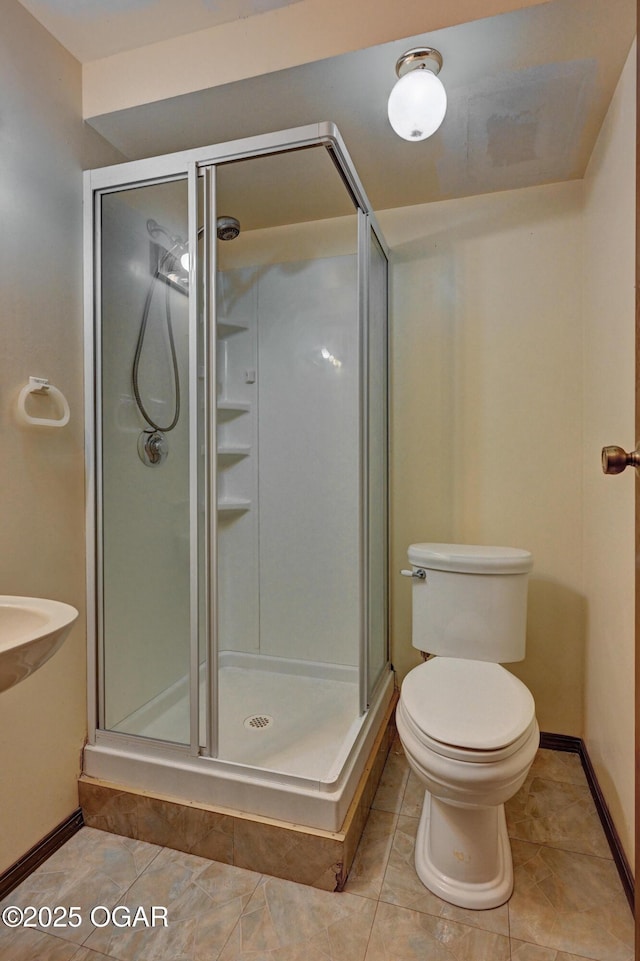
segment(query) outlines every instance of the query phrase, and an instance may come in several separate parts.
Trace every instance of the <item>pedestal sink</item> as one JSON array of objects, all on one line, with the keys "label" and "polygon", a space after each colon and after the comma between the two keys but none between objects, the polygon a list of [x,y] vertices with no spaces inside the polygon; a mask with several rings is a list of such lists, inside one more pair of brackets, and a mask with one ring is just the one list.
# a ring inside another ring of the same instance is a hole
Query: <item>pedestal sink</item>
[{"label": "pedestal sink", "polygon": [[10,688],[42,666],[61,647],[79,612],[70,605],[57,601],[39,598],[0,595],[0,692]]}]

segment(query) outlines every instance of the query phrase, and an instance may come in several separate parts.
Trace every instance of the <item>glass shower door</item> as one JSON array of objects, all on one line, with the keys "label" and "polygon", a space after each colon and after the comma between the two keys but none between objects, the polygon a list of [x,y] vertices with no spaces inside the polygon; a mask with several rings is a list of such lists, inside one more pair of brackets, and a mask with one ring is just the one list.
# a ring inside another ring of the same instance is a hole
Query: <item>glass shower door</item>
[{"label": "glass shower door", "polygon": [[[386,632],[386,258],[358,198],[358,183],[346,176],[331,148],[315,142],[311,146],[200,160],[154,172],[139,162],[155,180],[116,182],[117,173],[96,189],[95,284],[98,726],[107,743],[119,743],[110,732],[158,741],[144,749],[159,755],[180,752],[306,779],[331,782],[349,754],[378,681],[388,664]],[[221,239],[221,220],[238,219],[240,235]]]},{"label": "glass shower door", "polygon": [[368,442],[368,597],[367,668],[366,688],[368,704],[388,662],[387,626],[388,622],[387,588],[388,582],[387,540],[388,518],[388,503],[387,480],[388,471],[387,348],[388,281],[387,276],[387,259],[373,230],[367,223],[368,239],[367,344],[368,361],[367,418]]},{"label": "glass shower door", "polygon": [[361,378],[357,275],[358,217],[354,203],[324,146],[242,160],[216,169],[217,215],[233,216],[241,223],[238,237],[217,240],[216,271],[217,385],[217,565],[218,692],[218,758],[258,768],[318,780],[328,778],[359,715],[359,641],[363,611],[361,583]]},{"label": "glass shower door", "polygon": [[101,728],[184,744],[190,743],[190,668],[192,631],[193,560],[192,503],[195,488],[190,450],[190,389],[193,348],[189,326],[188,219],[188,181],[183,179],[102,193],[100,201],[100,271],[99,304],[101,335],[97,345],[100,393],[97,399],[99,444],[98,473],[102,507],[98,525],[103,554],[98,576]]}]

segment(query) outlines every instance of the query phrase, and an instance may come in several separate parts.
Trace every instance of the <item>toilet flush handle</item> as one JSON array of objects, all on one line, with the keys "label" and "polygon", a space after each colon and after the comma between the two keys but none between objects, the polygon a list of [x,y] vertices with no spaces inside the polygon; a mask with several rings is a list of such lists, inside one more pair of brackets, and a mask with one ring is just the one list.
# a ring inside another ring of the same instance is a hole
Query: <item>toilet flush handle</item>
[{"label": "toilet flush handle", "polygon": [[402,576],[417,578],[422,580],[426,580],[426,569],[418,568],[414,570],[401,570],[400,572]]}]

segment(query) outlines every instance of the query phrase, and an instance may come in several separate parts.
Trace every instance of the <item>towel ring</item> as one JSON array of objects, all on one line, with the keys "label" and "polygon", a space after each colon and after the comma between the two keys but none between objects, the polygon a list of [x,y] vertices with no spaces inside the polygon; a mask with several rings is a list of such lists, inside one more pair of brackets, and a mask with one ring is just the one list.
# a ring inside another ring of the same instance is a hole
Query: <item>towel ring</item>
[{"label": "towel ring", "polygon": [[[30,425],[52,427],[65,427],[70,420],[70,409],[65,395],[56,387],[49,383],[47,379],[30,376],[29,381],[21,390],[17,402],[17,414],[20,421],[25,424]],[[26,411],[26,399],[32,393],[49,396],[61,406],[62,414],[59,418],[34,417]]]}]

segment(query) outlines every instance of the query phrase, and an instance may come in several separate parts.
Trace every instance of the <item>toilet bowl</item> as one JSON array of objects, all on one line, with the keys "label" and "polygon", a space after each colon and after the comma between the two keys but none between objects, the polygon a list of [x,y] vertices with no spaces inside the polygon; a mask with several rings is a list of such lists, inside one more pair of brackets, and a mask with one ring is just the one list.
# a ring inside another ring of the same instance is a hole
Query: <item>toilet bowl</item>
[{"label": "toilet bowl", "polygon": [[[416,872],[425,886],[440,898],[467,909],[489,909],[506,902],[513,891],[513,866],[503,806],[523,784],[540,743],[533,697],[524,684],[496,661],[523,657],[526,596],[522,583],[531,567],[531,555],[525,551],[452,545],[413,545],[409,555],[415,570],[424,572],[414,580],[414,641],[422,645],[426,636],[437,653],[406,675],[396,713],[397,729],[410,767],[426,789],[415,849]],[[502,574],[504,581],[496,592],[496,583]],[[483,575],[483,556],[489,573]],[[444,565],[448,576],[442,579]]]}]

